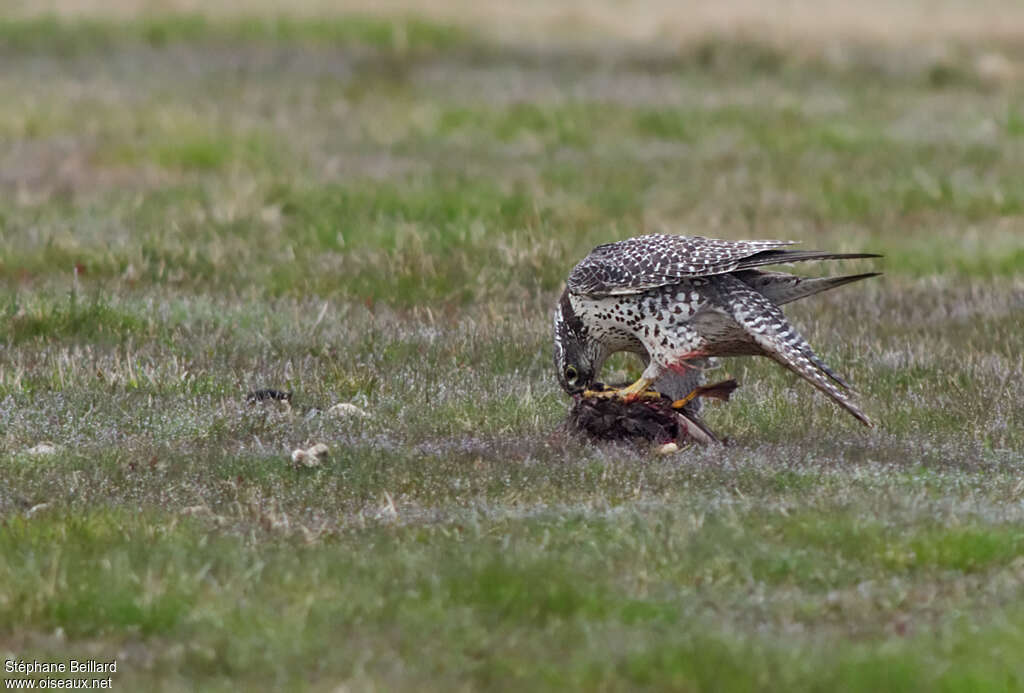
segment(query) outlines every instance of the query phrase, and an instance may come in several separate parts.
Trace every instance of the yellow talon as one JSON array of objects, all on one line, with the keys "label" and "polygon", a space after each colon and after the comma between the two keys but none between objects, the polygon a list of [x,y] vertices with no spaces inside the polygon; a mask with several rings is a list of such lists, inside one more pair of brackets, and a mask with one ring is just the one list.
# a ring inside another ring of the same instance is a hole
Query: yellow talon
[{"label": "yellow talon", "polygon": [[671,406],[675,409],[680,409],[686,406],[690,402],[698,397],[702,393],[702,388],[696,388],[684,397],[673,402]]},{"label": "yellow talon", "polygon": [[645,378],[641,378],[632,384],[622,389],[608,389],[600,391],[589,390],[585,390],[583,394],[584,398],[616,398],[621,399],[627,402],[638,400],[656,400],[661,398],[661,394],[649,388],[653,383],[653,381]]},{"label": "yellow talon", "polygon": [[713,398],[728,401],[732,392],[739,386],[735,380],[731,378],[720,382],[709,385],[705,385],[699,386],[693,390],[686,396],[673,402],[671,406],[675,409],[681,409],[694,399],[700,396]]},{"label": "yellow talon", "polygon": [[648,378],[640,377],[637,381],[623,389],[619,390],[619,395],[628,400],[635,399],[643,394],[647,393],[654,381]]}]

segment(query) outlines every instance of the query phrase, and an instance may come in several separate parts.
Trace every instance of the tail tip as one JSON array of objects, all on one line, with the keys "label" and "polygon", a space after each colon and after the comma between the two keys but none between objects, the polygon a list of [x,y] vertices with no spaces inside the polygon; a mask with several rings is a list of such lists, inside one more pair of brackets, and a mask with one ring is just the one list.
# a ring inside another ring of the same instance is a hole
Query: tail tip
[{"label": "tail tip", "polygon": [[874,421],[869,417],[861,411],[857,410],[852,412],[857,420],[861,422],[866,428],[873,429],[877,427]]}]

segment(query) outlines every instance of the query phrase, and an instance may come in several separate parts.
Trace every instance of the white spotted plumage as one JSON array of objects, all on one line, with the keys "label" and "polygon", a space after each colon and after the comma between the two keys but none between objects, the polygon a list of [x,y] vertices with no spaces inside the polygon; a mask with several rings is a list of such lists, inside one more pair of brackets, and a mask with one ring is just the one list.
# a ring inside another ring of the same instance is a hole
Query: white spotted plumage
[{"label": "white spotted plumage", "polygon": [[565,295],[556,316],[556,363],[564,352],[558,321],[578,320],[577,338],[586,341],[585,351],[593,357],[595,376],[607,356],[620,350],[638,353],[648,362],[643,376],[660,384],[675,374],[695,383],[691,369],[712,356],[766,355],[801,376],[867,425],[871,422],[852,400],[848,384],[825,365],[780,311],[777,305],[872,275],[817,279],[752,269],[765,265],[808,260],[877,256],[783,249],[789,241],[729,241],[655,233],[597,247],[571,271]]}]

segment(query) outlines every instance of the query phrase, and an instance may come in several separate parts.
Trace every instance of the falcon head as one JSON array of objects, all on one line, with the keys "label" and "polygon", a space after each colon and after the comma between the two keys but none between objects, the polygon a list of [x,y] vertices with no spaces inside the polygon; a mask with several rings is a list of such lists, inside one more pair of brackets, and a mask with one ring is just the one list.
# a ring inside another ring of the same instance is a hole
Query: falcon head
[{"label": "falcon head", "polygon": [[554,313],[554,362],[559,383],[568,394],[581,394],[593,381],[601,364],[602,347],[594,340],[590,339],[585,325],[573,310],[567,288],[563,293]]}]

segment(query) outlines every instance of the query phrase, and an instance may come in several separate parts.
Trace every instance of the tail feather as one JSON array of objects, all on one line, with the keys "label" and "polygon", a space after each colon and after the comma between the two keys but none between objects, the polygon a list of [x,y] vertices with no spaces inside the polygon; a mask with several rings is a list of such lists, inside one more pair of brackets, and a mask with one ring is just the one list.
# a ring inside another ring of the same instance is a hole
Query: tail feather
[{"label": "tail feather", "polygon": [[733,274],[750,287],[766,296],[770,301],[779,306],[858,281],[880,275],[881,273],[873,272],[835,277],[806,277],[780,272],[770,272],[759,270],[743,270]]},{"label": "tail feather", "polygon": [[788,321],[779,308],[762,294],[734,277],[724,277],[719,285],[734,319],[744,328],[766,355],[806,380],[869,428],[874,424],[853,401],[849,393],[837,387],[836,382],[845,386],[845,382],[829,369],[813,351],[810,346]]},{"label": "tail feather", "polygon": [[855,391],[852,385],[841,376],[835,372],[826,364],[812,351],[809,346],[802,352],[813,364],[833,381],[849,392]]},{"label": "tail feather", "polygon": [[745,258],[738,263],[736,270],[742,270],[767,265],[784,264],[796,262],[817,260],[874,258],[881,257],[881,255],[868,253],[838,253],[826,251],[804,251],[777,249],[758,252]]}]

